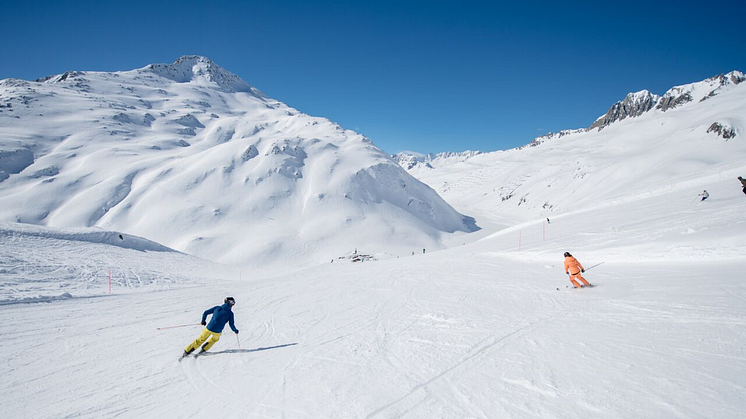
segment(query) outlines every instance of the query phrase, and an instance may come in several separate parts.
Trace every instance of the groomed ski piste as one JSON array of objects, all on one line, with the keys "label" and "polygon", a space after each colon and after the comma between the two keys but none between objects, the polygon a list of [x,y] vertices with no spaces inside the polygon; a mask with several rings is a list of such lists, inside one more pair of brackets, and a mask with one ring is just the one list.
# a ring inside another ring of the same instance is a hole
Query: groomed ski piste
[{"label": "groomed ski piste", "polygon": [[[442,251],[364,263],[332,263],[267,279],[164,249],[137,238],[83,228],[94,233],[5,223],[0,226],[2,313],[6,342],[1,348],[0,407],[7,417],[66,418],[78,417],[267,418],[738,418],[746,407],[746,307],[744,211],[746,200],[730,173],[707,183],[712,198],[701,203],[687,190],[653,193],[619,203],[553,216],[549,225],[542,219],[521,222]],[[234,295],[237,337],[228,328],[209,354],[177,361],[182,349],[199,334],[201,312]],[[602,263],[584,274],[596,287],[570,291],[562,265],[562,252],[570,251],[587,267]],[[157,330],[164,327],[190,324],[194,326]],[[108,292],[109,270],[115,283]]]}]

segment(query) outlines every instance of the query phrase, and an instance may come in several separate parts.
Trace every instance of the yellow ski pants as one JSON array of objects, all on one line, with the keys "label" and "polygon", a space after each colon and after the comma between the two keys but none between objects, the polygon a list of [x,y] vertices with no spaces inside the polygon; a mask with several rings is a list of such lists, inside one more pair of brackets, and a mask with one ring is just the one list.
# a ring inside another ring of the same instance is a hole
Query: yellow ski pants
[{"label": "yellow ski pants", "polygon": [[185,352],[189,353],[198,348],[203,343],[207,340],[209,341],[201,348],[205,351],[209,350],[216,342],[220,339],[221,333],[216,333],[211,331],[206,327],[199,336],[198,338],[185,348]]}]

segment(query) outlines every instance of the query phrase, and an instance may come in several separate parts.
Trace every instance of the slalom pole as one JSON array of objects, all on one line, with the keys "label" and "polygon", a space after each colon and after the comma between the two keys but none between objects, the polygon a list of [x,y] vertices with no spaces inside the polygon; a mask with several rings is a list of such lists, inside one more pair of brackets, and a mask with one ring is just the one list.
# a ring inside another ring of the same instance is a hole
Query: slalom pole
[{"label": "slalom pole", "polygon": [[518,249],[520,252],[521,248],[521,242],[522,230],[519,230],[518,245]]},{"label": "slalom pole", "polygon": [[163,327],[159,327],[155,330],[162,330],[176,328],[195,326],[200,325],[198,324],[186,324],[184,325],[169,326]]},{"label": "slalom pole", "polygon": [[606,262],[604,261],[602,262],[601,262],[586,269],[584,270],[587,271],[604,263]]}]

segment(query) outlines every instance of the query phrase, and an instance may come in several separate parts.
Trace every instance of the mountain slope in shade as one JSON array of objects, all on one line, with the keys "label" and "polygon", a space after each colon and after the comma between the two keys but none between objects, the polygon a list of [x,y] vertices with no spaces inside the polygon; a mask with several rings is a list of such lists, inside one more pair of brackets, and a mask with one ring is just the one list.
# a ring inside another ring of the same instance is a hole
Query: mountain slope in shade
[{"label": "mountain slope in shade", "polygon": [[216,261],[252,265],[317,263],[358,248],[368,252],[399,254],[422,248],[440,248],[442,234],[475,229],[472,223],[453,210],[432,189],[413,178],[368,139],[325,119],[308,116],[269,97],[204,57],[186,56],[169,65],[150,65],[138,70],[118,72],[70,72],[32,82],[12,79],[0,80],[0,220],[60,227],[99,226],[145,237],[173,248]]}]

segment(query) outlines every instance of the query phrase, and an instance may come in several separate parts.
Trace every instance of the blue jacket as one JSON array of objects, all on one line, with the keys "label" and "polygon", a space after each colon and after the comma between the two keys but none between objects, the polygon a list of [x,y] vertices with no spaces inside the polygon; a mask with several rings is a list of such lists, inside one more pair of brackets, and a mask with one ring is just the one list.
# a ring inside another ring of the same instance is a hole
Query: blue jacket
[{"label": "blue jacket", "polygon": [[205,311],[202,317],[202,322],[205,322],[208,315],[212,313],[212,319],[207,325],[207,329],[215,333],[222,333],[225,325],[228,321],[231,329],[236,333],[239,333],[234,324],[234,314],[231,310],[231,305],[227,303],[220,306],[216,306]]}]

